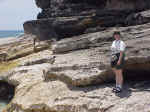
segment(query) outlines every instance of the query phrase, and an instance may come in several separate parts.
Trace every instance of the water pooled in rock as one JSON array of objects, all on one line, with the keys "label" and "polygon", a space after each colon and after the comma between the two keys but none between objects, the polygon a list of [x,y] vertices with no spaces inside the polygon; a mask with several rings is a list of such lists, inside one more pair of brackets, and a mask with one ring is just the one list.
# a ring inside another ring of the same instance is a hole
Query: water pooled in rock
[{"label": "water pooled in rock", "polygon": [[15,87],[12,85],[11,85],[4,81],[0,81],[0,112],[2,112],[2,111],[12,99],[14,95],[14,93]]},{"label": "water pooled in rock", "polygon": [[0,100],[0,112],[2,112],[3,109],[7,106],[8,102],[6,101]]}]

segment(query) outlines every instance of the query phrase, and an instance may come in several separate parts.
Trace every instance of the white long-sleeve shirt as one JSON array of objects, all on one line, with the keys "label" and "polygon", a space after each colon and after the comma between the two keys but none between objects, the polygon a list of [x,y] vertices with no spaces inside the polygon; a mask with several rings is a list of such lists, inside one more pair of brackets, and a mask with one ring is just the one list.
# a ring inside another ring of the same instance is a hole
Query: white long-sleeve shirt
[{"label": "white long-sleeve shirt", "polygon": [[114,40],[111,47],[112,54],[120,53],[121,51],[124,52],[126,47],[126,44],[121,40]]}]

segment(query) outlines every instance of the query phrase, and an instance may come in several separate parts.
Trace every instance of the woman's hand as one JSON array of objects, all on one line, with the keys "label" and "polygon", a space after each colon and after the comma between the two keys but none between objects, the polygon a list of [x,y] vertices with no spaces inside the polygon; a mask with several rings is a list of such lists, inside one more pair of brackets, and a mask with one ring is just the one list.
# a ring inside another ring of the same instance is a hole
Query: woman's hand
[{"label": "woman's hand", "polygon": [[117,65],[120,65],[121,63],[120,59],[119,61],[118,59]]}]

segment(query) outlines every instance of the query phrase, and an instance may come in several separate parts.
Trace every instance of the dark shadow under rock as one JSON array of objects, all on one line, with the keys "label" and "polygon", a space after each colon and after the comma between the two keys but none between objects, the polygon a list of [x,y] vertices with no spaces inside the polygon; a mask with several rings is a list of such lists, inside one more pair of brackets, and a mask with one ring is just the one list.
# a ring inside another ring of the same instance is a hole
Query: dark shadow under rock
[{"label": "dark shadow under rock", "polygon": [[0,100],[3,100],[8,102],[11,101],[15,93],[15,86],[12,85],[4,81],[0,81]]}]

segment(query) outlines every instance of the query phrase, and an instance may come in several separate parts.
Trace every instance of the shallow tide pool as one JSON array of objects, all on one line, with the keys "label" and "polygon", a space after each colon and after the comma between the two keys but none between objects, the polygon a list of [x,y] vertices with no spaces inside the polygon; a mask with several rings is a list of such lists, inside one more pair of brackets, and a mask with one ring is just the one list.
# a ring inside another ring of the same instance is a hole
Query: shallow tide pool
[{"label": "shallow tide pool", "polygon": [[8,102],[2,101],[0,99],[0,112],[2,112],[3,109],[7,106]]}]

